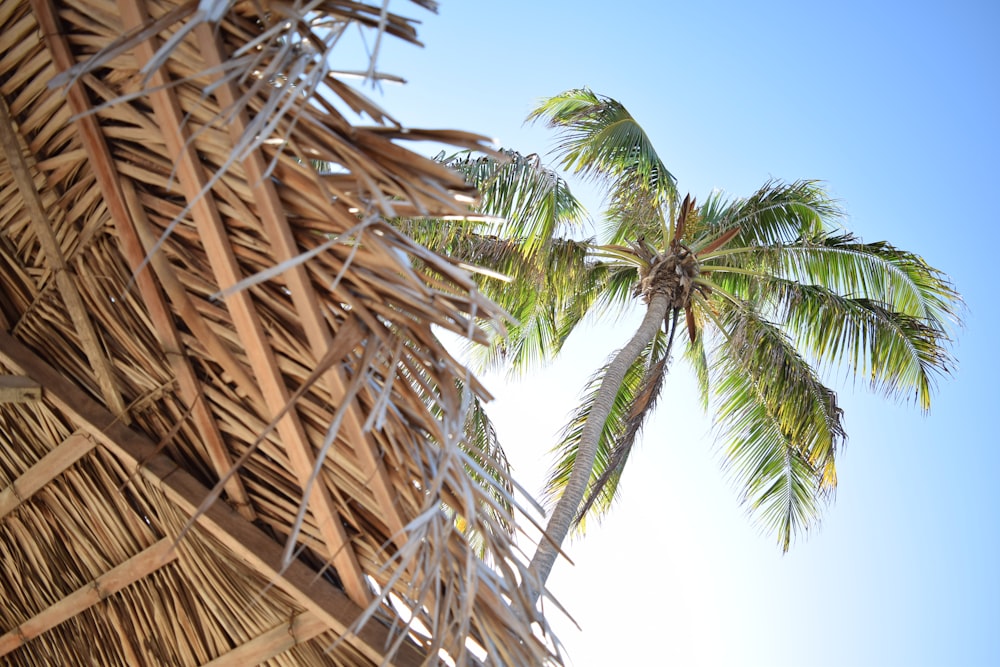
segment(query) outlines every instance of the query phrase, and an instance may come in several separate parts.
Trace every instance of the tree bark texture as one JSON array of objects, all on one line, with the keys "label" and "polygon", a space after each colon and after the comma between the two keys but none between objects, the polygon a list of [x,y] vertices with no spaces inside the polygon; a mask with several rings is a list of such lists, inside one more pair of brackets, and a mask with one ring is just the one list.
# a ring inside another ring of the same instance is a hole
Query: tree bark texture
[{"label": "tree bark texture", "polygon": [[644,318],[633,336],[624,347],[619,350],[609,365],[598,390],[593,409],[587,419],[582,432],[576,459],[565,490],[553,510],[546,528],[548,539],[542,538],[531,561],[530,570],[537,579],[533,584],[537,586],[537,590],[530,590],[532,601],[537,600],[551,571],[561,546],[567,536],[586,493],[591,476],[602,430],[611,412],[615,397],[628,370],[645,348],[654,338],[665,318],[670,304],[668,296],[661,292],[654,292],[651,296]]}]

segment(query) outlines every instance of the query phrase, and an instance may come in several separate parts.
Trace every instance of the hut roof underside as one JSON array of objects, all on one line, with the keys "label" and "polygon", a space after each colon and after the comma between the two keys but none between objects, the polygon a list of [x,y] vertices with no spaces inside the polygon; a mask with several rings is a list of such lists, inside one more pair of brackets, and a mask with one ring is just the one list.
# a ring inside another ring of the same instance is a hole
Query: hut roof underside
[{"label": "hut roof underside", "polygon": [[[525,570],[501,519],[482,508],[498,491],[468,473],[456,433],[470,391],[486,394],[437,340],[432,326],[484,340],[476,321],[504,318],[454,263],[420,248],[388,222],[394,216],[463,214],[476,194],[459,176],[407,149],[403,140],[425,139],[473,149],[486,147],[481,137],[453,131],[405,130],[330,69],[331,34],[349,24],[415,42],[411,21],[356,2],[220,3],[221,17],[206,16],[207,3],[148,0],[1,0],[0,7],[0,467],[0,660],[24,665],[421,664],[443,652],[456,661],[533,665],[553,659],[551,647],[537,636],[545,621],[519,593]],[[456,514],[487,540],[488,566],[453,520]]]}]

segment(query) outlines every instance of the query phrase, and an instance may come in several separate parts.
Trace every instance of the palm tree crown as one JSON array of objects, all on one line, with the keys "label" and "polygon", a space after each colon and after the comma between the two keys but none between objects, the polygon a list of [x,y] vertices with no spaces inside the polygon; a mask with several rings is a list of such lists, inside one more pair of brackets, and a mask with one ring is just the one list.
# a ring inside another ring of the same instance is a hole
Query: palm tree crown
[{"label": "palm tree crown", "polygon": [[713,407],[726,465],[752,514],[786,551],[795,535],[809,529],[836,488],[835,453],[846,438],[836,394],[822,383],[817,370],[842,365],[885,395],[912,399],[927,411],[935,378],[950,371],[954,362],[947,348],[949,326],[958,319],[961,299],[945,276],[918,256],[884,242],[865,243],[841,228],[842,212],[816,181],[768,182],[748,198],[730,199],[713,192],[700,207],[690,196],[679,201],[676,185],[641,128],[620,103],[581,88],[544,100],[530,116],[557,129],[562,166],[600,180],[608,187],[607,239],[587,256],[589,276],[559,326],[566,336],[593,306],[627,307],[638,296],[647,313],[635,336],[597,372],[559,443],[547,490],[556,503],[548,531],[551,542],[542,542],[532,565],[543,582],[569,525],[608,510],[636,436],[659,395],[680,321],[686,333],[684,355],[696,373],[705,407]]},{"label": "palm tree crown", "polygon": [[714,413],[726,468],[751,516],[787,550],[795,537],[812,527],[837,486],[836,454],[846,437],[836,393],[824,384],[819,373],[843,366],[886,396],[910,399],[927,411],[936,377],[951,372],[948,330],[958,319],[962,301],[946,277],[915,254],[883,242],[865,243],[842,228],[843,212],[817,181],[768,182],[747,198],[729,198],[713,192],[701,203],[678,194],[676,183],[640,126],[620,102],[577,88],[543,101],[529,117],[557,130],[560,166],[601,183],[608,192],[603,239],[570,240],[560,236],[582,213],[559,179],[516,153],[506,165],[485,159],[460,164],[486,192],[487,213],[532,221],[507,223],[490,235],[466,229],[451,238],[450,252],[511,276],[501,290],[492,278],[482,283],[517,322],[491,360],[524,364],[552,356],[588,314],[621,311],[638,301],[646,311],[631,339],[596,372],[557,444],[546,491],[553,506],[545,534],[532,561],[537,596],[570,529],[609,510],[637,435],[655,406],[678,338],[697,378],[703,405]]}]

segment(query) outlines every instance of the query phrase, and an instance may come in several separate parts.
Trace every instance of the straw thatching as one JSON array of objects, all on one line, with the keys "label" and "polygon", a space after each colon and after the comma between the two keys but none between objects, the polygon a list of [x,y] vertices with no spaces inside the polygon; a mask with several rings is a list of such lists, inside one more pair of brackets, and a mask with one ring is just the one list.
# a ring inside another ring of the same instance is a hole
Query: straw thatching
[{"label": "straw thatching", "polygon": [[[509,494],[501,465],[482,470],[483,452],[466,452],[462,437],[467,404],[485,393],[437,341],[432,325],[482,341],[476,321],[504,319],[457,266],[418,247],[385,221],[390,216],[462,214],[476,195],[458,176],[408,149],[402,140],[430,140],[476,149],[482,138],[457,132],[407,130],[348,84],[334,64],[350,30],[369,30],[373,57],[384,38],[417,39],[412,23],[378,5],[336,0],[287,3],[153,0],[1,0],[0,5],[0,624],[0,660],[19,665],[383,664],[541,664],[554,658],[544,622],[519,589],[526,569],[509,533]],[[358,72],[377,81],[374,57]]]}]

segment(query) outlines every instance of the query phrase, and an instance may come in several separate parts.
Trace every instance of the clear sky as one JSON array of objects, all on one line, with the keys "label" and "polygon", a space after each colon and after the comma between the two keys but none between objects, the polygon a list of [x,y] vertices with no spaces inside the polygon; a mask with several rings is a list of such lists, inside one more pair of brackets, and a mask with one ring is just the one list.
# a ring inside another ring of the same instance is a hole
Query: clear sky
[{"label": "clear sky", "polygon": [[[868,241],[887,239],[949,273],[968,303],[967,326],[958,333],[959,370],[940,385],[929,417],[846,384],[840,389],[850,441],[839,461],[839,494],[820,528],[785,555],[748,522],[720,468],[709,421],[700,414],[685,364],[675,363],[659,408],[624,476],[622,499],[612,516],[569,547],[576,565],[558,564],[549,585],[583,630],[551,613],[573,666],[644,665],[947,667],[1000,665],[1000,440],[995,433],[1000,407],[998,342],[1000,300],[989,277],[1000,253],[1000,37],[1000,2],[907,3],[475,1],[443,0],[438,16],[397,0],[392,9],[422,19],[423,48],[386,46],[380,67],[409,80],[372,95],[405,125],[476,130],[522,152],[547,154],[554,137],[542,127],[524,127],[521,122],[538,99],[581,85],[620,100],[644,126],[684,191],[703,198],[714,188],[746,196],[769,179],[822,178],[850,214],[849,228]],[[497,399],[491,410],[518,477],[530,489],[539,489],[549,461],[546,453],[590,373],[627,339],[632,319],[577,334],[562,361],[515,384],[487,377]],[[591,188],[575,187],[596,218],[602,200]]]}]

